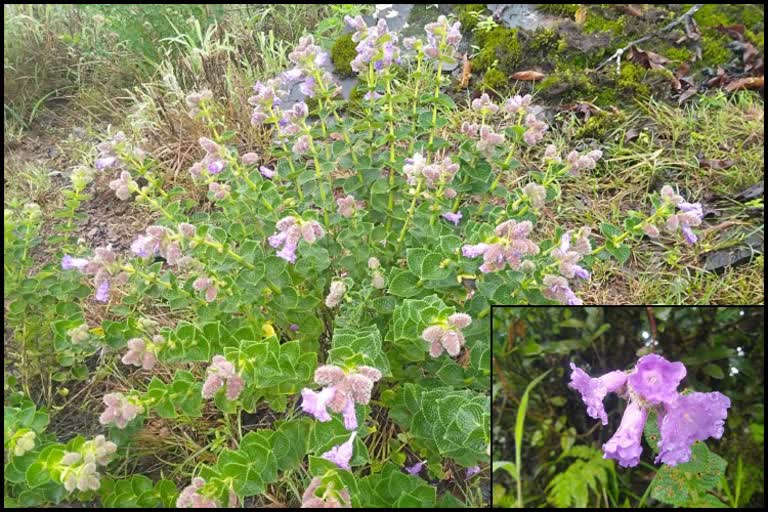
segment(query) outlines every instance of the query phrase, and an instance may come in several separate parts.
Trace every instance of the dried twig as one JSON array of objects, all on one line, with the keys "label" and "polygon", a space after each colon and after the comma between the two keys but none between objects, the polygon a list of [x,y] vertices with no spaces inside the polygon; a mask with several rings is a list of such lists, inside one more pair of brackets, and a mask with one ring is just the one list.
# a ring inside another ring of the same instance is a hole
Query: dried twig
[{"label": "dried twig", "polygon": [[632,47],[668,32],[682,23],[685,23],[687,32],[691,31],[692,21],[692,17],[704,4],[695,4],[680,17],[666,25],[656,32],[649,34],[631,42],[619,49],[607,59],[600,64],[594,71],[598,71],[604,67],[612,61],[616,60],[617,72],[620,71],[620,64],[622,55]]}]

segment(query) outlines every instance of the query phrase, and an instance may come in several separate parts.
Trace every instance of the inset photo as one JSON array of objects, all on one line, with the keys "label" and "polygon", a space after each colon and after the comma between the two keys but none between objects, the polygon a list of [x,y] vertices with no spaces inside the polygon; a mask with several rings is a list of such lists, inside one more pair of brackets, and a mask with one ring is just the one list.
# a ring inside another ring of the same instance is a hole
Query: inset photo
[{"label": "inset photo", "polygon": [[493,508],[660,508],[669,507],[764,508],[764,309],[759,307],[682,307],[636,306],[628,307],[492,307],[492,432]]}]

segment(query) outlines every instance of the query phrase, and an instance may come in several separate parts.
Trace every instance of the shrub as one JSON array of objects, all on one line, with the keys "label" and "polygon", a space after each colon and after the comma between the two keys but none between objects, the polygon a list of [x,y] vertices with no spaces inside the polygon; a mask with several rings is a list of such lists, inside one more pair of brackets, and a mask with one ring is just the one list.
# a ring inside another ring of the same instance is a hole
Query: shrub
[{"label": "shrub", "polygon": [[[652,206],[630,213],[623,227],[601,224],[602,243],[593,248],[591,226],[559,230],[544,238],[536,227],[541,211],[561,197],[561,182],[597,168],[603,152],[596,147],[566,153],[550,144],[541,152],[549,127],[535,109],[530,96],[515,96],[498,105],[486,94],[462,108],[443,91],[461,34],[444,16],[425,27],[427,39],[399,38],[383,22],[369,28],[360,16],[346,20],[355,30],[356,54],[350,65],[363,81],[359,115],[342,116],[339,89],[326,68],[329,56],[306,35],[288,56],[295,68],[253,86],[251,123],[269,136],[271,144],[260,153],[237,145],[237,130],[221,123],[225,107],[211,91],[191,91],[184,104],[206,131],[194,149],[197,160],[189,170],[195,191],[165,185],[159,159],[142,149],[140,139],[114,132],[97,146],[96,171],[111,174],[109,186],[120,200],[139,202],[157,215],[156,222],[138,235],[127,254],[106,246],[89,249],[66,245],[61,275],[48,277],[68,284],[80,278],[94,294],[87,305],[66,304],[77,311],[53,325],[82,356],[99,352],[147,375],[134,385],[106,391],[99,421],[108,428],[105,440],[76,438],[63,445],[51,440],[29,447],[28,425],[6,426],[6,438],[20,439],[23,455],[11,455],[15,478],[6,499],[29,505],[98,497],[107,505],[232,506],[259,494],[307,460],[310,480],[303,482],[303,504],[372,507],[460,505],[453,495],[442,495],[417,474],[469,480],[488,463],[490,443],[489,331],[486,319],[494,302],[582,303],[576,292],[595,258],[609,255],[623,263],[630,256],[630,240],[661,235],[658,225],[694,244],[702,209],[667,186],[651,198]],[[157,418],[176,425],[203,419],[217,417],[208,449],[188,454],[195,467],[180,493],[163,480],[154,483],[138,475],[114,480],[104,477],[99,466],[127,456],[141,426]],[[6,237],[19,239],[10,246],[21,253],[37,232],[6,212]],[[288,102],[286,89],[296,84],[314,104]],[[82,181],[73,180],[69,219],[82,198]],[[258,428],[242,426],[243,413],[258,413],[266,419]],[[539,163],[523,177],[517,157],[523,152]],[[204,209],[188,197],[207,194]],[[394,71],[398,62],[409,70],[401,76]],[[282,419],[267,422],[269,409]],[[85,307],[102,313],[85,318]]]}]

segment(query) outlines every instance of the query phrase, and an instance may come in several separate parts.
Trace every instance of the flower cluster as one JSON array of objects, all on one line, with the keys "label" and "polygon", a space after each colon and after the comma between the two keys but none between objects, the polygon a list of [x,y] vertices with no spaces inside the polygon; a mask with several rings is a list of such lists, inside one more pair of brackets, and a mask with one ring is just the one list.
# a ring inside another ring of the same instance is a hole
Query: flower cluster
[{"label": "flower cluster", "polygon": [[107,441],[103,435],[98,435],[93,440],[85,442],[78,452],[65,452],[60,463],[62,468],[61,479],[67,492],[72,492],[76,489],[83,492],[91,490],[98,490],[100,486],[99,475],[97,471],[97,465],[107,466],[117,447],[113,442]]},{"label": "flower cluster", "polygon": [[351,194],[346,196],[337,198],[336,201],[339,213],[345,218],[349,218],[355,215],[355,214],[363,205],[355,199]]},{"label": "flower cluster", "polygon": [[218,292],[218,287],[216,284],[215,280],[209,277],[202,277],[202,276],[195,279],[193,283],[193,289],[203,293],[206,301],[211,302],[217,298]]},{"label": "flower cluster", "polygon": [[323,69],[329,62],[328,53],[315,43],[312,34],[300,38],[298,45],[289,53],[288,58],[296,67],[282,74],[283,82],[286,86],[295,81],[301,81],[300,90],[306,97],[315,97],[319,79],[322,83],[322,89],[329,90],[333,96],[340,91],[340,87],[335,86],[333,77],[328,71]]},{"label": "flower cluster", "polygon": [[131,403],[127,397],[121,393],[108,393],[103,398],[103,402],[107,407],[99,417],[99,421],[103,426],[112,423],[118,428],[122,429],[139,414],[143,412],[143,406]]},{"label": "flower cluster", "polygon": [[348,26],[356,30],[352,37],[353,42],[357,43],[356,49],[357,55],[350,63],[351,69],[358,73],[363,72],[369,63],[372,63],[375,71],[379,72],[389,68],[394,64],[400,64],[400,49],[397,45],[399,36],[394,32],[390,32],[385,19],[380,19],[375,26],[368,27],[360,15],[359,15],[353,18],[347,15],[344,20]]},{"label": "flower cluster", "polygon": [[690,244],[695,244],[698,240],[698,238],[691,228],[702,224],[703,212],[701,203],[692,203],[686,202],[682,196],[676,193],[669,185],[665,185],[661,191],[661,197],[664,202],[675,206],[680,211],[667,218],[666,227],[668,231],[673,232],[679,228],[683,234],[686,241]]},{"label": "flower cluster", "polygon": [[435,358],[441,355],[444,350],[451,356],[454,357],[458,355],[465,343],[465,338],[461,331],[465,328],[470,325],[472,320],[470,316],[464,313],[456,313],[449,316],[447,320],[439,324],[435,324],[428,327],[422,332],[422,337],[428,344],[431,357]]},{"label": "flower cluster", "polygon": [[415,185],[420,178],[423,178],[427,187],[433,189],[451,182],[459,169],[459,164],[453,163],[450,157],[445,157],[441,160],[432,164],[427,164],[426,160],[421,153],[415,153],[412,158],[406,159],[403,169],[409,185]]},{"label": "flower cluster", "polygon": [[542,282],[544,286],[542,293],[545,298],[559,302],[568,305],[582,305],[583,303],[582,299],[578,298],[570,287],[568,280],[565,277],[552,275],[547,275],[543,277]]},{"label": "flower cluster", "polygon": [[242,377],[235,372],[234,365],[221,355],[217,355],[213,357],[211,365],[207,368],[207,378],[202,387],[202,397],[206,399],[212,398],[221,388],[226,388],[225,395],[228,400],[236,400],[244,388],[245,383]]},{"label": "flower cluster", "polygon": [[206,89],[199,92],[193,92],[187,95],[185,99],[185,102],[189,110],[188,114],[190,118],[196,118],[201,111],[201,102],[211,100],[213,97],[212,91]]},{"label": "flower cluster", "polygon": [[534,145],[544,138],[545,133],[549,128],[545,122],[538,119],[535,114],[531,113],[525,116],[525,125],[527,129],[523,135],[523,138],[526,143],[530,145]]},{"label": "flower cluster", "polygon": [[131,245],[131,251],[139,257],[149,257],[160,256],[164,258],[169,265],[174,266],[178,265],[182,260],[183,256],[181,245],[172,231],[165,227],[154,225],[148,227],[143,235],[140,235]]},{"label": "flower cluster", "polygon": [[227,161],[228,153],[227,149],[208,138],[204,137],[200,137],[198,143],[204,150],[206,154],[203,159],[193,164],[189,170],[193,178],[198,178],[206,174],[211,175],[215,175],[221,173],[227,165]]},{"label": "flower cluster", "polygon": [[722,436],[730,400],[720,392],[681,394],[676,390],[686,374],[686,369],[682,362],[671,362],[656,354],[641,356],[632,372],[613,371],[598,378],[591,378],[583,371],[571,363],[572,372],[569,387],[579,391],[591,417],[600,418],[603,424],[607,424],[607,417],[602,402],[607,393],[614,392],[629,399],[620,425],[613,437],[603,445],[604,457],[618,460],[621,466],[630,467],[638,464],[642,452],[641,439],[648,412],[652,409],[656,409],[660,434],[659,453],[655,461],[673,466],[690,460],[692,444],[696,441],[702,441],[710,437],[718,439]]},{"label": "flower cluster", "polygon": [[96,146],[98,154],[95,164],[96,170],[102,170],[112,168],[118,168],[124,166],[126,157],[142,161],[145,156],[145,152],[141,149],[137,147],[129,147],[128,141],[124,132],[119,131],[110,139],[102,142]]},{"label": "flower cluster", "polygon": [[330,308],[334,308],[338,306],[341,302],[346,291],[346,287],[343,281],[337,281],[332,281],[329,292],[325,300],[326,307]]},{"label": "flower cluster", "polygon": [[127,171],[121,171],[119,177],[109,182],[109,188],[114,191],[117,197],[122,200],[128,200],[131,196],[131,194],[139,189],[138,183],[133,180],[131,174]]},{"label": "flower cluster", "polygon": [[[102,302],[109,302],[110,279],[116,272],[118,268],[116,261],[116,255],[110,246],[95,248],[92,259],[76,258],[66,254],[62,259],[62,270],[68,270],[75,269],[84,274],[94,276],[94,285],[96,289],[95,300]],[[123,282],[127,277],[124,273],[117,276],[118,284]]]},{"label": "flower cluster", "polygon": [[334,447],[330,450],[322,454],[321,457],[336,464],[339,468],[349,470],[351,470],[350,463],[353,453],[353,445],[357,432],[353,431],[348,441]]},{"label": "flower cluster", "polygon": [[492,115],[499,111],[500,106],[494,104],[487,93],[483,93],[480,98],[475,98],[471,103],[471,110],[479,112],[484,115]]},{"label": "flower cluster", "polygon": [[569,172],[573,175],[578,175],[583,170],[591,170],[595,168],[598,160],[602,159],[603,153],[601,150],[597,149],[596,150],[592,150],[584,154],[581,154],[575,150],[571,150],[566,157],[566,161],[569,167]]},{"label": "flower cluster", "polygon": [[275,115],[275,110],[282,102],[281,98],[287,94],[286,90],[279,88],[283,85],[284,81],[280,79],[273,78],[263,82],[257,82],[253,87],[254,95],[248,98],[248,103],[254,107],[251,116],[251,123],[256,126],[261,125]]},{"label": "flower cluster", "polygon": [[142,338],[133,338],[127,341],[127,345],[129,349],[120,361],[127,365],[133,365],[148,370],[152,370],[157,362],[156,352],[159,350],[159,346],[164,343],[164,339],[162,335],[157,334],[152,337],[150,341],[146,341]]},{"label": "flower cluster", "polygon": [[300,218],[295,216],[288,216],[279,220],[276,224],[278,232],[269,237],[268,241],[271,247],[276,248],[283,248],[275,254],[289,263],[295,263],[296,257],[296,251],[299,241],[302,239],[311,244],[325,235],[323,227],[316,221],[312,220],[308,221],[304,221]]},{"label": "flower cluster", "polygon": [[[205,486],[206,482],[202,477],[194,477],[191,482],[190,485],[184,488],[177,499],[176,504],[176,508],[218,508],[218,502],[212,498],[203,495],[200,491]],[[233,508],[237,506],[238,502],[237,496],[233,489],[229,488],[228,507]]]},{"label": "flower cluster", "polygon": [[543,207],[546,201],[546,197],[547,191],[545,187],[535,182],[530,182],[523,187],[523,191],[530,203],[532,207],[538,209]]},{"label": "flower cluster", "polygon": [[70,339],[73,344],[77,344],[84,343],[90,339],[89,327],[85,323],[78,326],[68,330],[66,333]]},{"label": "flower cluster", "polygon": [[14,455],[19,457],[24,455],[26,453],[33,450],[35,446],[36,433],[30,430],[26,432],[20,436],[15,440],[15,444],[13,450]]},{"label": "flower cluster", "polygon": [[463,257],[472,258],[483,256],[484,262],[479,268],[481,272],[486,273],[504,269],[506,263],[514,270],[520,269],[524,255],[535,255],[539,253],[539,246],[528,238],[533,228],[532,222],[528,221],[518,222],[512,219],[499,224],[495,229],[495,236],[486,242],[473,245],[463,245],[462,250]]},{"label": "flower cluster", "polygon": [[332,420],[327,409],[343,415],[345,426],[348,430],[355,430],[358,426],[355,410],[355,404],[369,404],[374,383],[382,378],[382,374],[378,369],[367,366],[358,366],[353,372],[347,373],[340,367],[333,365],[323,365],[316,369],[314,379],[317,384],[325,386],[321,391],[316,392],[308,388],[302,389],[302,409],[322,422]]},{"label": "flower cluster", "polygon": [[386,285],[386,279],[381,269],[380,261],[375,257],[370,257],[368,261],[368,267],[371,272],[372,276],[372,286],[377,289],[383,289]]},{"label": "flower cluster", "polygon": [[[336,490],[333,482],[329,482],[324,485],[321,477],[314,477],[306,489],[302,496],[302,504],[301,508],[351,508],[351,498],[348,489],[344,488]],[[317,494],[322,488],[322,494]]]},{"label": "flower cluster", "polygon": [[431,58],[438,60],[442,60],[445,58],[452,58],[462,38],[460,30],[461,22],[455,22],[451,25],[445,15],[440,15],[437,21],[424,26],[427,37],[427,45],[423,47],[424,54]]},{"label": "flower cluster", "polygon": [[577,231],[569,230],[561,236],[560,245],[551,251],[551,255],[558,264],[561,275],[569,279],[578,278],[587,280],[590,276],[589,272],[578,264],[582,257],[590,254],[592,250],[589,240],[591,229],[585,226]]},{"label": "flower cluster", "polygon": [[523,96],[516,95],[508,99],[503,105],[504,111],[510,114],[524,115],[528,112],[532,103],[532,97],[529,93]]}]

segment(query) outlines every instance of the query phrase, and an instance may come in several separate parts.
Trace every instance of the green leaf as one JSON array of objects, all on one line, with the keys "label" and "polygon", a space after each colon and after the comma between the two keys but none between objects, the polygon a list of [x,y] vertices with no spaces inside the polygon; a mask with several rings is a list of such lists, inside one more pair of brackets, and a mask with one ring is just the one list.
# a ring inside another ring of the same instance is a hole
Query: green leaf
[{"label": "green leaf", "polygon": [[389,293],[401,297],[411,297],[419,293],[419,278],[414,274],[410,272],[397,269],[393,269],[389,281]]},{"label": "green leaf", "polygon": [[[551,370],[548,370],[540,375],[528,384],[522,397],[516,418],[515,429],[515,446],[516,464],[518,471],[517,480],[520,481],[520,476],[519,471],[521,467],[521,453],[524,421],[528,403],[529,393]],[[522,507],[523,505],[521,493],[518,493],[518,506]]]},{"label": "green leaf", "polygon": [[509,461],[499,461],[497,462],[493,462],[492,467],[492,472],[496,472],[497,470],[501,469],[507,472],[513,479],[517,479],[517,470],[515,464]]},{"label": "green leaf", "polygon": [[579,458],[564,471],[555,475],[547,486],[547,501],[558,508],[585,508],[589,503],[589,497],[590,491],[595,495],[601,496],[608,484],[608,474],[613,471],[614,461],[603,459],[601,451],[586,445],[572,446],[563,456]]},{"label": "green leaf", "polygon": [[723,370],[718,366],[714,364],[708,364],[701,369],[707,375],[713,378],[718,379],[723,379],[725,376]]},{"label": "green leaf", "polygon": [[630,255],[630,248],[626,245],[622,245],[616,246],[611,242],[607,242],[605,247],[607,252],[617,260],[619,264],[625,263],[628,259]]},{"label": "green leaf", "polygon": [[621,236],[623,233],[622,229],[617,226],[613,225],[609,223],[600,223],[600,230],[603,235],[610,240],[617,237]]},{"label": "green leaf", "polygon": [[658,453],[658,443],[660,435],[656,412],[652,409],[648,415],[644,430],[644,434],[646,441],[653,450],[654,454]]},{"label": "green leaf", "polygon": [[25,479],[28,487],[31,488],[39,486],[49,481],[50,480],[50,476],[46,469],[45,465],[42,462],[36,461],[28,467],[25,473]]},{"label": "green leaf", "polygon": [[652,488],[651,495],[656,500],[678,506],[688,506],[692,500],[697,501],[709,490],[716,486],[725,473],[726,461],[710,451],[704,443],[698,442],[693,446],[691,458],[689,462],[672,466],[664,465],[657,473],[651,484]]}]

